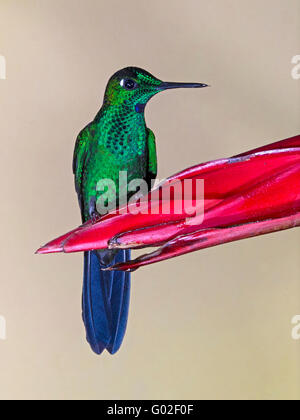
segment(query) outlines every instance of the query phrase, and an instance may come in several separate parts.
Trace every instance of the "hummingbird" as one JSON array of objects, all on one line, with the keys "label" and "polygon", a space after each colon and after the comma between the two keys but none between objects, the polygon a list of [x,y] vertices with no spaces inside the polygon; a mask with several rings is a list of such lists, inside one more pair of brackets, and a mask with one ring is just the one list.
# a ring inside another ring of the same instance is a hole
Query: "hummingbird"
[{"label": "hummingbird", "polygon": [[[105,192],[99,187],[99,180],[108,179],[114,183],[115,187],[105,191],[106,196],[105,203],[108,211],[118,206],[122,194],[130,198],[134,193],[128,192],[126,184],[122,192],[120,186],[120,173],[126,173],[128,183],[134,179],[144,180],[150,188],[157,175],[157,158],[155,135],[146,125],[144,112],[146,104],[156,93],[175,88],[203,88],[209,85],[202,83],[184,83],[164,82],[143,69],[136,67],[127,67],[118,71],[109,79],[104,96],[103,104],[93,121],[86,126],[77,137],[73,159],[73,170],[80,209],[83,223],[91,220],[93,224],[102,216],[97,204]],[[111,354],[117,353],[122,343],[127,325],[131,284],[130,273],[121,271],[107,271],[106,268],[115,264],[125,262],[130,259],[130,250],[96,250],[84,252],[84,271],[82,301],[82,316],[86,331],[87,340],[95,354],[101,354],[105,349]]]}]

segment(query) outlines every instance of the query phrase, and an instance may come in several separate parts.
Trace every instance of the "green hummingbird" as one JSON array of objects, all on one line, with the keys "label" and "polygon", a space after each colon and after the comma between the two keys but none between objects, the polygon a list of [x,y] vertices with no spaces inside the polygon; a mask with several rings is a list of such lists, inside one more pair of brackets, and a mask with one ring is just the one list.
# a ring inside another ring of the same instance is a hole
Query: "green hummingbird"
[{"label": "green hummingbird", "polygon": [[[150,189],[157,174],[157,158],[155,137],[153,133],[146,125],[144,113],[146,104],[154,95],[167,89],[180,88],[203,88],[209,85],[201,83],[185,83],[163,82],[146,71],[137,67],[127,67],[117,72],[109,79],[105,92],[103,104],[95,119],[80,132],[76,142],[73,161],[73,170],[75,178],[75,185],[78,197],[83,223],[89,220],[96,221],[100,215],[97,204],[105,192],[107,210],[118,205],[121,195],[126,195],[128,199],[133,193],[128,193],[126,184],[124,191],[120,191],[120,173],[127,173],[127,182],[137,179],[146,181]],[[95,250],[86,252],[84,256],[84,274],[82,307],[83,317],[88,341],[94,353],[101,354],[105,348],[113,355],[120,347],[124,337],[127,323],[130,293],[130,273],[106,271],[102,270],[111,264],[127,261],[130,257],[130,251]],[[104,179],[112,181],[115,187],[104,192],[99,186],[99,182]]]}]

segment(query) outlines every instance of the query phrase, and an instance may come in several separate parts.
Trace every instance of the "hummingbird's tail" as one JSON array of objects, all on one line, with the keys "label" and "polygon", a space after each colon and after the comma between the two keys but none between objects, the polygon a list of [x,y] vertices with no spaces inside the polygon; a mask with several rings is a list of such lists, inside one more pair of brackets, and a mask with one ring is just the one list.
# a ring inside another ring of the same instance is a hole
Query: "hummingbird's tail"
[{"label": "hummingbird's tail", "polygon": [[[93,351],[97,354],[101,354],[105,348],[112,354],[116,353],[119,349],[122,343],[126,330],[128,315],[130,296],[130,273],[119,271],[102,271],[105,266],[99,256],[99,252],[95,251],[90,251],[84,253],[84,275],[82,305],[83,319],[86,329],[87,339]],[[124,262],[130,258],[130,251],[126,251],[120,250],[115,256],[111,263]]]}]

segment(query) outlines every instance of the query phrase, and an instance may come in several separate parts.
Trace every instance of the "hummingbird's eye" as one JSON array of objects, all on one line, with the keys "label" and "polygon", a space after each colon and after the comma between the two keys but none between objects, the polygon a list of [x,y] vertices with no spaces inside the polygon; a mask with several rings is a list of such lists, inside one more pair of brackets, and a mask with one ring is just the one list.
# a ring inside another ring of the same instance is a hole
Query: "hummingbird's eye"
[{"label": "hummingbird's eye", "polygon": [[137,83],[134,80],[130,79],[122,79],[120,83],[121,86],[127,90],[132,90],[136,88],[137,87]]}]

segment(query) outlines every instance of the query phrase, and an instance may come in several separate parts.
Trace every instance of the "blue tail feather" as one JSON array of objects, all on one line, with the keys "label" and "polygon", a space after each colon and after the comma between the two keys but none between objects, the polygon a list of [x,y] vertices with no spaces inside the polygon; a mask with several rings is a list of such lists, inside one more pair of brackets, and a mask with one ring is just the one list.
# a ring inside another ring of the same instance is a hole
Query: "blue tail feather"
[{"label": "blue tail feather", "polygon": [[[87,339],[93,351],[97,354],[101,354],[105,348],[112,354],[116,353],[119,349],[122,343],[126,330],[128,315],[130,295],[130,274],[119,271],[111,272],[102,270],[103,266],[100,261],[96,251],[90,251],[85,253],[84,258],[84,272],[83,295],[82,310],[83,308],[83,319],[86,329]],[[119,251],[112,262],[124,262],[130,258],[130,251]]]},{"label": "blue tail feather", "polygon": [[[119,349],[122,343],[126,329],[130,299],[130,273],[119,271],[113,272],[113,277],[111,293],[112,326],[112,331],[111,340],[106,349],[112,354],[116,353]],[[119,251],[115,258],[114,263],[123,262],[130,259],[130,251]]]}]

